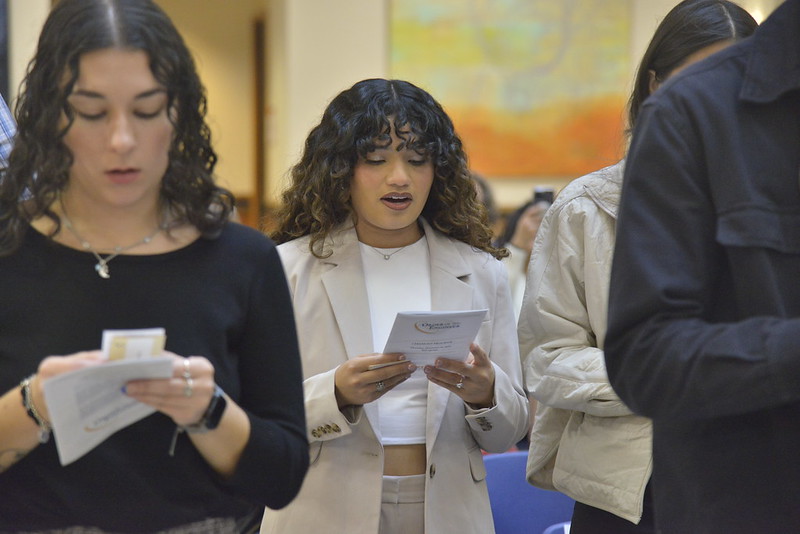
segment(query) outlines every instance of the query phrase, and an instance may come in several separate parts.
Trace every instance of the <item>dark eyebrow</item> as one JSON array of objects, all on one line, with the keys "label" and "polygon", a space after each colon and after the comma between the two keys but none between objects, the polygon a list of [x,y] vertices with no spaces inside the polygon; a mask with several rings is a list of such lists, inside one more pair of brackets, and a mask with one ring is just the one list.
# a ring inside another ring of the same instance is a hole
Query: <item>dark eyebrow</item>
[{"label": "dark eyebrow", "polygon": [[[75,91],[69,96],[80,96],[90,98],[105,99],[104,95],[100,93],[92,91],[79,89]],[[135,100],[145,99],[160,93],[166,93],[166,90],[161,88],[155,88],[150,90],[143,92],[135,96]]]}]

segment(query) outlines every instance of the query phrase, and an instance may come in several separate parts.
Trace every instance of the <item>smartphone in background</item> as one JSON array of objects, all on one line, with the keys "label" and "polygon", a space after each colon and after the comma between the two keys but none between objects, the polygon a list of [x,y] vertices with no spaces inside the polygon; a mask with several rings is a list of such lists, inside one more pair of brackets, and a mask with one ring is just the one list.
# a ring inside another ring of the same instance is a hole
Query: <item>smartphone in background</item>
[{"label": "smartphone in background", "polygon": [[541,201],[545,201],[552,204],[554,199],[554,189],[550,187],[538,186],[534,188],[534,192],[533,199],[534,203]]}]

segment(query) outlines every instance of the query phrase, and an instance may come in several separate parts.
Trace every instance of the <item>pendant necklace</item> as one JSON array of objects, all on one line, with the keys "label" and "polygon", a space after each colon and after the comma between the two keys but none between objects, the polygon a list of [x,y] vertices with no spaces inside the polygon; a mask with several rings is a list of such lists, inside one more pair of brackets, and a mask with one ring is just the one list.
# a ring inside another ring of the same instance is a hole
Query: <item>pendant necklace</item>
[{"label": "pendant necklace", "polygon": [[94,256],[97,261],[94,268],[98,275],[104,279],[110,279],[110,274],[108,264],[112,260],[124,252],[139,246],[149,243],[160,232],[166,228],[166,223],[159,224],[155,230],[147,236],[133,244],[124,247],[118,246],[114,247],[113,252],[103,257],[92,247],[90,243],[81,236],[77,231],[68,216],[62,200],[58,199],[60,204],[65,226],[80,243],[83,248]]},{"label": "pendant necklace", "polygon": [[388,254],[381,250],[375,247],[370,246],[370,249],[371,248],[381,255],[382,255],[384,260],[390,260],[393,255],[405,249],[408,245],[406,245],[395,250]]}]

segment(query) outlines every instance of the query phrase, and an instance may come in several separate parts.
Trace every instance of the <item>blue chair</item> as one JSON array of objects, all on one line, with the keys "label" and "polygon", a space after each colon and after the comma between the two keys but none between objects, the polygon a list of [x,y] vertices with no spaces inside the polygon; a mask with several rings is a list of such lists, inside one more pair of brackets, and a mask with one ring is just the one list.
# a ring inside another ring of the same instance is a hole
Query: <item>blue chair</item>
[{"label": "blue chair", "polygon": [[487,474],[486,478],[496,534],[540,534],[548,527],[555,524],[570,521],[575,500],[559,492],[540,489],[529,484],[526,479],[527,451],[513,451],[502,453],[484,455]]},{"label": "blue chair", "polygon": [[565,522],[559,523],[552,525],[546,529],[542,534],[569,534],[571,522]]}]

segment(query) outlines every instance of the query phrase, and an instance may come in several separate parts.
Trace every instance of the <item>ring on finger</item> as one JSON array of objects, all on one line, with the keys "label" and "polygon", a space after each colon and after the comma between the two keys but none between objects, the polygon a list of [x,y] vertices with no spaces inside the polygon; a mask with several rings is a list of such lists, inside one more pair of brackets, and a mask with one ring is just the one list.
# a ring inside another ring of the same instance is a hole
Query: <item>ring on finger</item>
[{"label": "ring on finger", "polygon": [[464,385],[464,376],[462,375],[461,374],[459,382],[455,384],[455,387],[458,389],[463,389]]},{"label": "ring on finger", "polygon": [[376,390],[377,392],[381,392],[384,391],[385,387],[385,385],[384,381],[378,381],[376,384]]},{"label": "ring on finger", "polygon": [[184,368],[182,376],[183,378],[188,380],[192,378],[189,358],[188,357],[183,360],[183,364]]},{"label": "ring on finger", "polygon": [[188,398],[192,396],[193,394],[193,378],[184,376],[185,384],[183,392],[183,395]]}]

